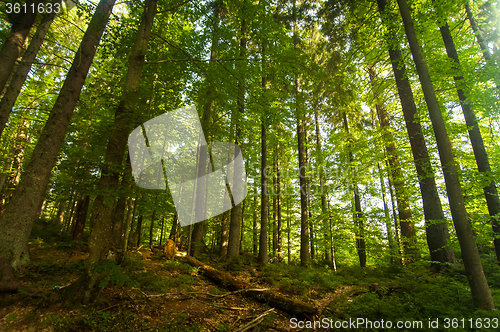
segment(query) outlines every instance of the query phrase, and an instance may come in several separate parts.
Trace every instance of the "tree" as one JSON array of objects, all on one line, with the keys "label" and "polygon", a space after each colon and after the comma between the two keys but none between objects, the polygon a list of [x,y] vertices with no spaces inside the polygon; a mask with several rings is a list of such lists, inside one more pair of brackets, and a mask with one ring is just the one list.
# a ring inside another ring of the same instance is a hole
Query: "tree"
[{"label": "tree", "polygon": [[30,161],[26,166],[21,176],[21,180],[0,220],[0,228],[2,232],[0,244],[0,255],[9,260],[16,269],[26,264],[29,260],[27,245],[33,223],[42,205],[44,194],[50,179],[52,169],[57,159],[57,155],[63,140],[86,77],[115,1],[111,0],[101,0],[90,22],[74,59],[63,86],[46,122],[42,132],[32,154]]},{"label": "tree", "polygon": [[[235,143],[238,145],[242,140],[242,119],[245,109],[245,69],[247,46],[247,26],[246,19],[242,19],[240,30],[240,50],[239,55],[242,62],[241,74],[238,84],[238,95],[237,100],[238,112],[235,114],[236,118],[236,138]],[[231,219],[230,223],[227,259],[230,260],[238,256],[239,256],[239,246],[241,229],[240,224],[242,216],[242,203],[238,203],[231,211]],[[242,165],[237,164],[235,167],[234,174],[235,178],[241,179]],[[238,196],[242,190],[241,185],[241,181],[235,181],[235,192]],[[242,16],[246,15],[246,11],[242,10]],[[241,5],[243,9],[246,4],[244,1]]]},{"label": "tree", "polygon": [[416,243],[416,235],[409,203],[409,195],[405,183],[400,164],[397,150],[394,142],[394,138],[391,132],[391,127],[388,113],[381,99],[381,93],[379,89],[375,67],[373,65],[368,67],[368,71],[370,78],[374,95],[377,114],[381,128],[383,132],[383,137],[387,154],[397,199],[401,234],[404,239],[403,245],[405,249],[405,258],[411,260],[417,259],[419,255]]},{"label": "tree", "polygon": [[9,13],[13,22],[10,33],[7,40],[2,46],[0,53],[0,62],[2,65],[0,68],[0,96],[2,94],[13,71],[14,71],[15,63],[19,56],[22,48],[26,41],[28,35],[35,21],[37,15],[37,11],[31,8],[37,8],[37,5],[43,1],[40,0],[28,0],[26,3],[27,12],[25,14],[23,9],[18,11],[17,16],[14,9]]},{"label": "tree", "polygon": [[[306,170],[305,139],[305,122],[302,107],[301,109],[300,80],[297,68],[296,68],[294,86],[296,121],[296,128],[298,144],[298,157],[300,198],[301,212],[301,237],[300,258],[302,266],[307,266],[310,260],[309,245],[309,241],[307,203],[307,193]],[[293,46],[296,53],[299,45],[296,1],[294,0],[293,3]]]},{"label": "tree", "polygon": [[416,34],[408,5],[406,0],[398,0],[399,10],[403,20],[403,24],[417,70],[434,131],[446,184],[447,192],[454,223],[461,249],[464,264],[472,295],[478,306],[483,309],[494,309],[495,307],[482,266],[472,229],[469,223],[463,199],[462,190],[458,176],[455,162],[445,124],[432,82]]},{"label": "tree", "polygon": [[378,7],[385,25],[390,25],[389,30],[385,37],[387,41],[389,49],[389,54],[398,91],[398,95],[400,100],[411,147],[414,161],[419,181],[426,224],[426,233],[427,241],[432,261],[444,264],[449,263],[454,265],[458,264],[453,251],[448,245],[450,242],[450,238],[445,217],[439,196],[429,155],[424,138],[413,95],[412,89],[406,74],[406,66],[402,60],[400,48],[394,43],[390,41],[390,36],[395,33],[394,21],[390,12],[386,11],[387,0],[378,0]]},{"label": "tree", "polygon": [[[472,106],[466,95],[471,94],[463,90],[467,89],[462,72],[458,55],[447,21],[445,18],[439,28],[445,46],[448,57],[453,60],[455,65],[453,69],[456,73],[454,76],[457,92],[462,110],[468,130],[469,137],[471,142],[478,170],[487,177],[490,177],[492,172],[488,156],[483,141],[479,126]],[[482,188],[485,196],[492,225],[494,234],[494,243],[497,259],[500,263],[500,225],[499,221],[500,215],[500,200],[494,180],[491,178],[487,185]]]},{"label": "tree", "polygon": [[[18,67],[0,102],[0,136],[1,136],[15,103],[35,59],[56,14],[55,10],[53,12],[45,14],[37,28],[36,32],[31,40],[27,50],[26,50]],[[59,3],[60,0],[54,0],[52,4]]]}]

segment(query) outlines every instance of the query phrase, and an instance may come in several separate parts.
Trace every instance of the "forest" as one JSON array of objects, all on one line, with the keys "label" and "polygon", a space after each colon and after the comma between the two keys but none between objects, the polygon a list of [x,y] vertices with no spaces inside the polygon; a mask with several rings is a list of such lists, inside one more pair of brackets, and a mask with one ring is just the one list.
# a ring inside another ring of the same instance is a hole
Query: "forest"
[{"label": "forest", "polygon": [[496,184],[500,179],[500,1],[487,0],[111,0],[3,0],[0,7],[0,331],[394,331],[499,331],[500,315],[495,306],[500,300],[500,200]]}]

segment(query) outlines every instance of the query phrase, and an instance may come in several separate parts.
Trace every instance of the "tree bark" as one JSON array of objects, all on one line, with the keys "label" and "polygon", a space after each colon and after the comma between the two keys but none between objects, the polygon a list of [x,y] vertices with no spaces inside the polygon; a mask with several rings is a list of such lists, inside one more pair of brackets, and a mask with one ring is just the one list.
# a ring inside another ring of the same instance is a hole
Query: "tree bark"
[{"label": "tree bark", "polygon": [[381,93],[377,84],[377,74],[374,66],[367,66],[375,101],[375,106],[380,125],[383,132],[382,136],[383,138],[392,176],[398,204],[398,210],[401,232],[403,239],[403,244],[406,260],[412,261],[420,257],[416,242],[416,233],[412,219],[412,215],[409,202],[409,197],[399,159],[398,153],[394,141],[394,137],[391,131],[391,127],[388,113],[381,98]]},{"label": "tree bark", "polygon": [[244,218],[245,206],[245,201],[242,202],[241,220],[240,237],[239,250],[243,252],[244,238],[245,229],[244,224]]},{"label": "tree bark", "polygon": [[273,207],[272,218],[272,248],[273,258],[277,257],[277,226],[277,207],[276,186],[276,178],[274,175],[273,180],[272,202]]},{"label": "tree bark", "polygon": [[[55,11],[44,15],[32,39],[31,40],[27,50],[24,54],[18,67],[0,102],[0,136],[1,136],[17,99],[34,61],[49,29],[56,15]],[[53,0],[51,4],[60,3],[60,0]]]},{"label": "tree bark", "polygon": [[57,160],[57,156],[79,96],[110,14],[115,0],[101,0],[89,24],[58,97],[51,111],[32,154],[30,162],[26,165],[19,184],[0,220],[0,229],[4,230],[0,238],[0,256],[6,257],[16,269],[26,264],[29,260],[27,245],[32,226],[40,207],[51,174],[52,168]]},{"label": "tree bark", "polygon": [[494,235],[494,243],[497,260],[500,263],[500,224],[498,219],[500,216],[500,201],[495,183],[491,175],[491,169],[488,156],[483,141],[479,126],[472,106],[467,99],[464,89],[467,89],[461,69],[457,51],[447,22],[445,21],[443,25],[439,28],[443,39],[448,57],[452,59],[456,65],[454,69],[457,74],[453,76],[457,88],[457,92],[463,113],[468,130],[469,137],[472,145],[478,171],[486,177],[491,179],[488,184],[483,189],[487,204]]},{"label": "tree bark", "polygon": [[495,305],[485,276],[472,230],[464,204],[462,191],[452,150],[438,100],[415,32],[409,8],[406,0],[398,0],[399,9],[402,17],[405,30],[421,84],[437,143],[446,185],[450,206],[457,235],[460,245],[466,273],[474,300],[481,309],[494,309]]},{"label": "tree bark", "polygon": [[121,243],[122,250],[118,257],[117,261],[120,265],[122,263],[127,251],[129,238],[131,220],[132,220],[136,205],[135,202],[137,201],[132,202],[133,200],[130,196],[127,201],[127,214],[125,223],[124,228],[124,234],[122,240],[122,245]]},{"label": "tree bark", "polygon": [[15,17],[8,37],[2,46],[0,53],[0,63],[2,64],[0,67],[0,94],[1,96],[13,71],[17,60],[26,41],[28,35],[36,19],[37,11],[32,11],[32,4],[36,9],[38,4],[42,2],[41,0],[28,0],[26,3],[27,12],[25,13],[23,7],[20,13]]},{"label": "tree bark", "polygon": [[[189,252],[191,256],[195,257],[198,256],[203,246],[203,237],[206,224],[206,220],[193,224]],[[212,36],[212,41],[210,58],[212,61],[217,58],[218,42],[219,37],[216,31],[218,29],[221,11],[224,4],[218,0],[214,2],[213,20],[214,28],[214,32]],[[211,111],[213,100],[215,93],[215,87],[210,86],[210,82],[206,95],[207,99],[204,105],[204,112],[201,121],[201,125],[207,137],[209,133],[209,127],[211,119]],[[206,149],[201,149],[201,151],[198,165],[200,172],[206,169],[207,153]],[[196,195],[196,200],[203,199],[204,194],[200,187]],[[200,209],[196,209],[197,212],[201,213]],[[199,219],[201,218],[195,217]]]},{"label": "tree bark", "polygon": [[84,195],[79,201],[76,208],[74,227],[72,233],[71,241],[76,241],[80,240],[84,230],[86,222],[88,211],[90,200],[89,195]]},{"label": "tree bark", "polygon": [[[307,202],[307,184],[305,171],[306,165],[304,145],[305,141],[305,134],[304,130],[305,124],[304,118],[299,107],[300,103],[300,85],[298,72],[295,73],[294,90],[295,101],[296,123],[296,128],[298,144],[298,155],[299,177],[300,194],[301,216],[301,238],[300,254],[301,266],[305,266],[309,265],[310,257],[309,246],[309,242]],[[294,0],[293,3],[293,37],[294,49],[298,49],[298,33],[297,16],[296,1]]]},{"label": "tree bark", "polygon": [[278,261],[282,262],[283,257],[282,248],[282,226],[281,203],[281,173],[280,169],[279,148],[279,143],[278,146],[278,153],[276,173],[277,185],[277,194],[276,192],[277,200],[277,241]]},{"label": "tree bark", "polygon": [[150,226],[149,239],[149,246],[152,251],[153,248],[153,244],[154,222],[156,215],[156,211],[154,210],[152,214]]},{"label": "tree bark", "polygon": [[[356,174],[354,166],[354,158],[351,149],[350,142],[347,147],[349,158],[349,167],[351,170],[351,174],[354,204],[353,216],[355,228],[356,247],[360,264],[362,268],[366,266],[366,245],[364,235],[364,225],[362,209],[361,208],[360,197],[356,179]],[[349,128],[348,124],[347,115],[345,111],[342,115],[343,116],[344,128],[345,132],[349,137]]]},{"label": "tree bark", "polygon": [[[268,227],[267,212],[268,196],[267,173],[268,169],[267,162],[267,135],[266,131],[265,114],[262,114],[261,135],[261,207],[260,211],[261,217],[261,223],[259,243],[259,248],[258,261],[261,265],[265,265],[268,261],[267,238]],[[265,88],[266,80],[263,76],[262,81],[263,88]]]},{"label": "tree bark", "polygon": [[113,230],[114,226],[113,215],[116,205],[115,198],[106,193],[118,191],[120,182],[120,173],[124,172],[122,167],[129,133],[138,121],[135,115],[135,105],[137,101],[141,75],[153,23],[156,12],[156,6],[157,0],[146,0],[143,13],[134,44],[132,49],[121,101],[115,111],[114,122],[108,142],[104,159],[105,164],[102,168],[101,175],[98,186],[100,194],[96,198],[93,205],[90,227],[89,246],[89,266],[82,277],[74,284],[73,289],[84,288],[76,294],[76,301],[86,304],[94,301],[100,293],[101,289],[100,282],[104,276],[103,274],[92,270],[93,264],[108,260],[117,261],[117,247],[113,239]]},{"label": "tree bark", "polygon": [[[233,207],[231,211],[231,219],[230,224],[228,245],[227,260],[231,260],[239,256],[239,246],[241,230],[240,225],[242,214],[242,203],[240,202]],[[238,94],[237,103],[238,111],[236,114],[236,138],[235,142],[239,147],[243,140],[242,133],[242,122],[245,109],[245,66],[246,60],[241,60],[244,62],[241,66],[241,76],[238,82]],[[246,20],[243,18],[241,22],[241,26],[240,31],[241,35],[240,40],[240,50],[239,55],[241,59],[244,59],[247,51],[247,38],[246,40],[247,27]],[[234,175],[235,179],[234,184],[234,190],[241,197],[242,186],[241,177],[243,169],[240,163],[235,164]],[[245,0],[241,5],[245,7]]]},{"label": "tree bark", "polygon": [[252,205],[254,206],[253,211],[253,221],[252,236],[253,250],[253,254],[257,256],[258,248],[257,227],[257,200],[256,202],[257,197],[258,196],[254,195],[253,200],[254,204]]},{"label": "tree bark", "polygon": [[[389,54],[397,87],[411,147],[420,187],[426,224],[426,237],[431,257],[431,261],[441,264],[450,264],[454,265],[458,264],[452,248],[449,249],[450,237],[446,221],[437,189],[433,170],[431,164],[429,155],[418,116],[412,90],[406,74],[406,69],[405,65],[402,61],[401,52],[398,46],[389,43]],[[384,19],[384,13],[386,0],[378,0],[379,8],[386,25],[393,21],[393,18]],[[390,39],[390,34],[385,38]],[[391,25],[390,30],[394,29]]]}]

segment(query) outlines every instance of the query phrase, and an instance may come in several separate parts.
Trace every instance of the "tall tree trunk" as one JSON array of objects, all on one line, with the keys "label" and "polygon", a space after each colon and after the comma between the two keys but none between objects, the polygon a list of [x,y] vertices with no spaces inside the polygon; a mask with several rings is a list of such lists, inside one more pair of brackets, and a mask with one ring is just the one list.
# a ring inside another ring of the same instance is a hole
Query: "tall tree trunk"
[{"label": "tall tree trunk", "polygon": [[390,218],[389,209],[387,204],[386,195],[385,182],[380,164],[381,163],[377,163],[377,169],[378,167],[381,188],[382,198],[384,209],[385,220],[387,232],[388,246],[389,244],[390,260],[391,264],[395,263],[394,262],[395,249],[394,240],[392,232],[392,227],[390,222]]},{"label": "tall tree trunk", "polygon": [[[136,240],[134,243],[135,233],[134,231],[136,227],[136,211],[138,203],[138,199],[137,197],[134,201],[132,217],[131,216],[131,221],[127,243],[130,244],[132,245],[130,246],[135,246],[136,244]],[[127,251],[128,249],[128,244],[127,246]]]},{"label": "tall tree trunk", "polygon": [[[352,186],[353,190],[354,209],[353,216],[355,228],[356,246],[360,264],[361,268],[366,266],[366,247],[364,235],[364,226],[363,215],[361,207],[360,198],[356,177],[356,173],[354,165],[354,159],[350,144],[349,143],[347,148],[349,157],[349,167],[351,171]],[[344,128],[346,135],[349,135],[349,128],[348,124],[347,115],[344,111],[342,115],[343,116]]]},{"label": "tall tree trunk", "polygon": [[[37,8],[37,5],[43,2],[40,0],[28,0],[26,3],[26,13],[23,7],[21,7],[21,11],[14,17],[14,21],[12,25],[11,30],[7,39],[2,46],[0,53],[0,63],[2,64],[0,67],[0,94],[1,96],[14,69],[16,61],[19,58],[21,50],[25,43],[28,35],[36,19],[37,11],[32,11],[31,8]],[[19,4],[14,2],[10,4]]]},{"label": "tall tree trunk", "polygon": [[253,250],[253,254],[257,256],[258,248],[257,226],[257,197],[258,196],[254,195],[253,200],[254,204],[252,205],[254,206],[253,211],[253,221],[252,236]]},{"label": "tall tree trunk", "polygon": [[[456,65],[454,69],[457,74],[453,76],[457,88],[457,92],[466,123],[478,170],[481,173],[486,177],[491,177],[491,169],[487,153],[483,141],[479,126],[471,104],[467,99],[466,94],[463,89],[467,89],[461,70],[457,51],[447,22],[445,21],[440,30],[445,46],[448,57],[452,59]],[[497,260],[500,262],[500,224],[498,220],[500,209],[500,201],[495,183],[492,178],[483,189],[487,204],[494,235],[494,243]]]},{"label": "tall tree trunk", "polygon": [[281,173],[280,169],[279,148],[279,143],[278,145],[278,154],[276,171],[277,187],[277,194],[276,192],[277,200],[277,242],[278,260],[281,262],[283,258],[282,247],[282,227],[281,202],[282,198],[281,197]]},{"label": "tall tree trunk", "polygon": [[172,223],[172,225],[169,236],[169,239],[176,241],[178,231],[179,223],[178,218],[176,213],[174,213],[174,217]]},{"label": "tall tree trunk", "polygon": [[[301,113],[300,102],[300,84],[298,74],[296,71],[295,74],[294,88],[296,120],[296,126],[298,145],[299,186],[300,186],[301,223],[301,241],[300,254],[301,266],[305,266],[309,265],[310,257],[309,246],[309,242],[307,202],[307,184],[305,171],[306,165],[306,159],[304,146],[305,142],[305,124],[304,117]],[[298,33],[297,16],[296,1],[294,0],[293,3],[293,37],[294,49],[298,49]]]},{"label": "tall tree trunk", "polygon": [[[0,137],[9,118],[10,114],[19,95],[25,81],[31,68],[32,64],[35,60],[39,50],[52,23],[56,15],[54,11],[44,15],[32,39],[31,40],[27,50],[24,54],[18,67],[0,102]],[[60,0],[53,0],[51,4],[60,3]]]},{"label": "tall tree trunk", "polygon": [[89,195],[84,195],[79,201],[77,205],[75,217],[74,228],[73,228],[71,240],[73,241],[77,241],[82,237],[85,226],[90,200]]},{"label": "tall tree trunk", "polygon": [[474,300],[481,309],[494,309],[495,307],[489,287],[485,276],[472,230],[464,204],[462,191],[451,146],[446,129],[445,123],[441,113],[440,106],[422,53],[415,32],[409,8],[407,4],[406,0],[398,0],[398,3],[406,34],[417,70],[437,142],[451,210],[457,235],[460,245],[466,273]]},{"label": "tall tree trunk", "polygon": [[[397,87],[411,147],[420,187],[426,224],[426,237],[432,261],[444,264],[457,264],[453,249],[448,246],[450,239],[448,228],[437,189],[428,151],[417,114],[417,110],[411,87],[406,74],[406,69],[405,65],[402,61],[401,52],[399,48],[389,42],[389,54]],[[378,0],[379,9],[386,25],[390,24],[394,21],[391,17],[385,18],[384,13],[386,0]],[[387,38],[388,42],[390,39],[390,32],[394,28],[391,26]]]},{"label": "tall tree trunk", "polygon": [[134,235],[134,241],[133,245],[136,247],[138,247],[140,245],[142,232],[143,216],[142,214],[138,217],[136,229]]},{"label": "tall tree trunk", "polygon": [[[146,0],[144,10],[130,57],[129,65],[121,99],[115,111],[114,121],[106,149],[101,175],[98,186],[100,192],[118,191],[120,183],[120,174],[125,171],[123,165],[129,132],[138,122],[135,109],[140,85],[140,81],[154,18],[156,13],[156,6],[157,0]],[[114,220],[113,216],[116,206],[115,199],[100,193],[95,199],[92,209],[89,243],[89,267],[81,278],[74,283],[73,290],[75,290],[75,300],[84,304],[92,302],[96,299],[102,288],[100,284],[105,275],[92,270],[92,265],[97,262],[109,260],[116,261],[117,247],[113,239]]]},{"label": "tall tree trunk", "polygon": [[395,233],[395,237],[397,249],[397,255],[395,260],[398,265],[403,265],[403,251],[402,247],[400,231],[398,225],[398,217],[396,211],[396,206],[391,176],[389,169],[388,161],[386,159],[386,164],[388,181],[390,197]]},{"label": "tall tree trunk", "polygon": [[[259,249],[258,260],[259,264],[264,265],[268,263],[267,237],[268,227],[267,213],[268,195],[268,189],[267,174],[268,170],[267,161],[267,128],[266,109],[263,107],[261,117],[261,207],[260,211],[261,219],[261,224],[259,242]],[[262,92],[265,96],[267,87],[267,78],[265,70],[265,42],[263,42],[261,54],[262,54],[262,69],[263,73],[262,78]]]},{"label": "tall tree trunk", "polygon": [[289,200],[287,200],[287,263],[290,264],[291,262],[291,244],[290,240],[291,236],[291,213],[290,209]]},{"label": "tall tree trunk", "polygon": [[[327,243],[331,241],[328,240],[328,230],[326,221],[327,209],[326,194],[325,190],[326,190],[324,181],[323,158],[322,148],[321,141],[319,123],[319,119],[317,107],[315,107],[314,111],[315,125],[316,147],[316,158],[319,170],[320,193],[321,207],[321,228],[324,235],[325,245],[325,258],[327,261],[331,261],[331,251],[326,248]],[[332,245],[329,246],[332,247]]]},{"label": "tall tree trunk", "polygon": [[241,224],[240,239],[239,250],[242,251],[243,251],[244,237],[245,230],[244,225],[244,219],[245,205],[245,201],[242,202],[241,220]]},{"label": "tall tree trunk", "polygon": [[412,215],[409,203],[409,195],[407,190],[396,147],[390,124],[389,115],[381,98],[381,93],[379,90],[377,74],[374,65],[370,65],[368,70],[375,101],[375,106],[380,125],[387,154],[398,204],[398,209],[401,232],[406,261],[418,259],[419,254],[416,242],[416,233],[412,219]]},{"label": "tall tree trunk", "polygon": [[149,246],[152,251],[153,245],[154,227],[154,226],[156,214],[156,210],[153,210],[152,216],[151,219],[150,227],[149,238]]},{"label": "tall tree trunk", "polygon": [[[242,203],[240,202],[233,207],[231,211],[231,217],[229,233],[228,248],[227,259],[230,260],[239,256],[240,238],[241,231],[240,226],[242,215]],[[241,66],[241,75],[238,82],[238,94],[237,103],[238,111],[236,117],[236,138],[235,142],[238,146],[243,142],[242,131],[242,126],[243,116],[245,109],[245,68],[246,60],[242,60],[243,64]],[[240,50],[239,55],[241,59],[245,58],[247,50],[247,38],[246,40],[247,27],[246,20],[243,18],[241,22],[241,26],[240,31],[241,35],[240,40]],[[235,163],[234,174],[235,179],[233,188],[237,195],[241,197],[242,187],[242,183],[241,181],[243,169],[241,163]],[[242,4],[243,8],[245,5],[245,0]]]},{"label": "tall tree trunk", "polygon": [[273,180],[272,203],[273,204],[272,223],[272,246],[273,258],[277,257],[277,220],[276,222],[277,216],[277,207],[276,186],[276,178],[274,175]]},{"label": "tall tree trunk", "polygon": [[[203,220],[203,221],[196,223],[192,226],[192,233],[190,236],[191,241],[189,243],[189,252],[191,256],[198,256],[203,245],[203,236],[207,220]],[[217,57],[218,43],[218,37],[217,31],[219,24],[221,10],[224,5],[220,0],[216,0],[214,3],[213,18],[212,22],[214,25],[214,32],[212,36],[212,40],[210,60],[214,61]],[[207,100],[205,102],[203,115],[201,121],[201,125],[207,137],[209,133],[209,127],[211,119],[211,111],[213,100],[215,93],[215,88],[210,82],[206,95]],[[200,172],[206,169],[207,165],[206,163],[207,159],[207,150],[202,148],[198,165]],[[204,194],[201,187],[199,190],[196,194],[196,200],[203,199]],[[201,213],[200,209],[196,209],[196,213]],[[200,218],[196,217],[196,219],[201,220]]]},{"label": "tall tree trunk", "polygon": [[128,198],[127,203],[127,214],[125,223],[124,228],[124,234],[122,240],[122,250],[118,257],[117,261],[120,265],[122,263],[127,251],[128,247],[129,235],[131,227],[130,228],[131,221],[133,218],[135,211],[136,205],[136,201],[132,202],[133,200],[132,198]]},{"label": "tall tree trunk", "polygon": [[161,226],[160,239],[159,246],[163,246],[162,245],[163,240],[164,232],[165,216],[162,216]]},{"label": "tall tree trunk", "polygon": [[83,38],[57,99],[51,111],[32,154],[31,159],[24,169],[21,180],[14,193],[9,204],[0,219],[0,228],[3,232],[0,236],[0,255],[8,259],[14,268],[18,268],[27,263],[29,259],[27,248],[28,241],[32,226],[40,207],[57,156],[86,77],[115,1],[116,0],[101,0]]}]

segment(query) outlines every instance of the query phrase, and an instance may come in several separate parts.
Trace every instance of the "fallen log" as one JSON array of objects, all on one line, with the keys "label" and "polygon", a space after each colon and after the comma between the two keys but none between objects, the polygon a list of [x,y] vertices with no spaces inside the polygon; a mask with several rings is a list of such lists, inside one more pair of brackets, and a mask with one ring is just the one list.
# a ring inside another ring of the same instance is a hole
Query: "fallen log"
[{"label": "fallen log", "polygon": [[254,298],[263,303],[265,303],[272,307],[279,309],[293,315],[302,315],[311,318],[319,313],[319,310],[313,305],[299,300],[288,297],[278,292],[267,289],[257,289],[253,286],[245,282],[237,280],[228,273],[222,272],[209,266],[190,256],[186,256],[185,258],[188,264],[199,268],[203,275],[214,281],[218,284],[232,291],[242,291],[242,295]]}]

